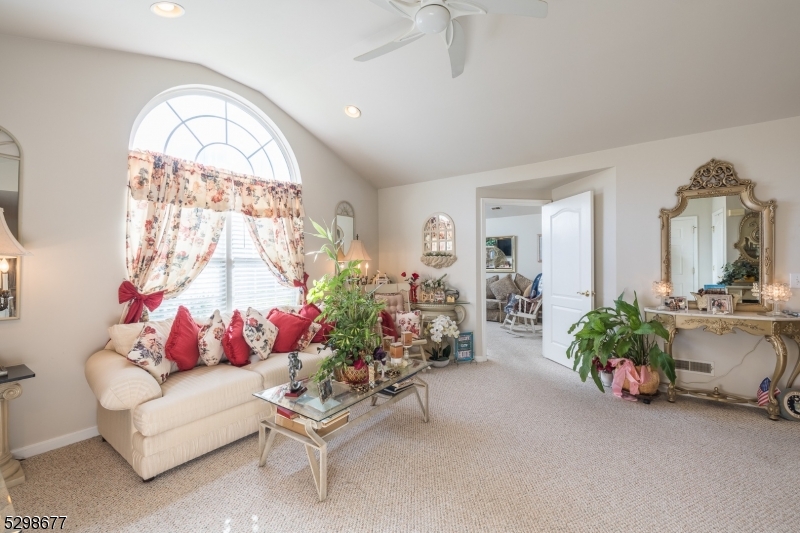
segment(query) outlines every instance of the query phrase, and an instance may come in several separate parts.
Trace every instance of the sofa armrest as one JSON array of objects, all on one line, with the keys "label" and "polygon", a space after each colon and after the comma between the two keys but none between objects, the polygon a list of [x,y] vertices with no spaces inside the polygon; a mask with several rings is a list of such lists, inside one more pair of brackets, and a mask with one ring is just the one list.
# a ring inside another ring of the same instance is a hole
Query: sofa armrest
[{"label": "sofa armrest", "polygon": [[129,410],[145,402],[162,396],[161,388],[157,381],[145,370],[134,365],[112,350],[102,350],[90,356],[85,365],[85,376],[89,385],[97,399],[104,408],[110,410]]}]

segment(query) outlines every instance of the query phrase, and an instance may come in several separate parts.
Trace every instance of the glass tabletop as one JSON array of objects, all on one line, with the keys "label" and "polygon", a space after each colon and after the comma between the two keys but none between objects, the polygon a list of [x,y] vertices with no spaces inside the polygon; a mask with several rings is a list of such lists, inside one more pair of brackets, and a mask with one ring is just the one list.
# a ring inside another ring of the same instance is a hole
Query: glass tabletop
[{"label": "glass tabletop", "polygon": [[320,402],[317,384],[308,379],[302,380],[301,383],[309,389],[299,397],[286,397],[289,387],[288,383],[255,393],[254,396],[318,422],[330,417],[400,382],[407,380],[422,370],[429,367],[430,363],[412,359],[405,368],[401,368],[398,376],[381,380],[380,376],[376,376],[376,386],[366,392],[359,394],[351,390],[349,385],[332,380],[333,395],[324,402]]}]

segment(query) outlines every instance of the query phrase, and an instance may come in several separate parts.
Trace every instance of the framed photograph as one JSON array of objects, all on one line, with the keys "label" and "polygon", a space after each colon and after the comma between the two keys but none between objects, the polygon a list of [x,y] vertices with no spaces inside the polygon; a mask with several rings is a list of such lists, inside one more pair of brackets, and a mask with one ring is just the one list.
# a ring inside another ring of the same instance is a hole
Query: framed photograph
[{"label": "framed photograph", "polygon": [[733,310],[733,297],[730,295],[709,295],[707,299],[708,304],[708,308],[707,312],[711,314],[730,314]]},{"label": "framed photograph", "polygon": [[542,264],[542,234],[538,234],[538,262]]},{"label": "framed photograph", "polygon": [[678,296],[669,296],[664,299],[664,305],[671,311],[684,311],[688,310],[688,301],[686,297]]},{"label": "framed photograph", "polygon": [[500,237],[486,237],[486,244],[485,255],[486,263],[486,272],[493,273],[511,273],[516,272],[516,236],[504,236]]}]

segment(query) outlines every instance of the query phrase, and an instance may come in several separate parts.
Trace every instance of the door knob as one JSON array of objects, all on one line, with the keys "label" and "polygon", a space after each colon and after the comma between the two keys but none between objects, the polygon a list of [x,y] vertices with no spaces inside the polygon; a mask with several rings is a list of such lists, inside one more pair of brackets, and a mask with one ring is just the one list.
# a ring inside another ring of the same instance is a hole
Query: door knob
[{"label": "door knob", "polygon": [[587,291],[589,290],[582,292],[578,291],[577,294],[587,297],[596,295],[594,291]]}]

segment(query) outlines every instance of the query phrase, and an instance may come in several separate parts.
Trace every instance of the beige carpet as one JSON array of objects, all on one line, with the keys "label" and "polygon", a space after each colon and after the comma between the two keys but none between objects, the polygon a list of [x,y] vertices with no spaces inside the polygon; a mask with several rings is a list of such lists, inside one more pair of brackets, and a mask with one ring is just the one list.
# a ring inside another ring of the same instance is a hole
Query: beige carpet
[{"label": "beige carpet", "polygon": [[580,382],[573,372],[541,358],[540,341],[512,338],[492,323],[489,332],[496,357],[489,362],[431,371],[425,378],[431,385],[431,423],[423,424],[415,399],[408,398],[386,413],[333,439],[329,457],[329,498],[319,504],[302,446],[279,436],[265,468],[257,468],[257,437],[249,437],[143,483],[108,445],[95,438],[24,461],[28,482],[10,490],[18,515],[68,515],[67,530],[100,532],[138,532],[207,531],[225,533],[296,531],[691,531],[708,532],[793,531],[800,525],[800,503],[796,489],[800,480],[800,424],[769,421],[762,410],[680,398],[674,406],[661,399],[650,405],[622,401]]}]

